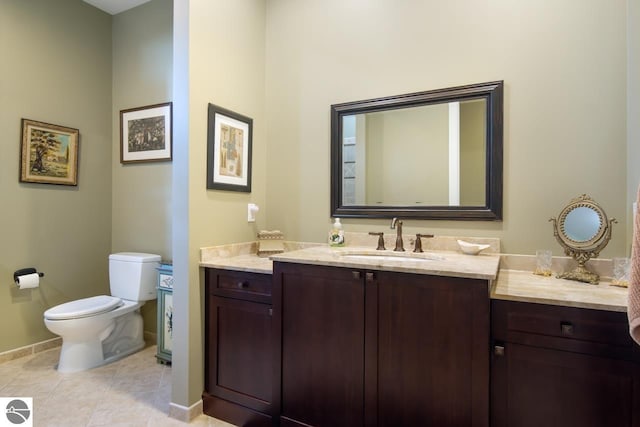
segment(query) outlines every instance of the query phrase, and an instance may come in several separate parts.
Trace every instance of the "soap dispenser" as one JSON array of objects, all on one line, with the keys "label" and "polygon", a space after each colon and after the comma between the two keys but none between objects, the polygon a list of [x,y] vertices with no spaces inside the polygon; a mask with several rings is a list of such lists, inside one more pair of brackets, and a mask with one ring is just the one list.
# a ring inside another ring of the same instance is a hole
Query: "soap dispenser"
[{"label": "soap dispenser", "polygon": [[334,222],[329,233],[329,246],[334,247],[341,247],[345,245],[344,232],[343,227],[341,223],[339,218],[335,218]]}]

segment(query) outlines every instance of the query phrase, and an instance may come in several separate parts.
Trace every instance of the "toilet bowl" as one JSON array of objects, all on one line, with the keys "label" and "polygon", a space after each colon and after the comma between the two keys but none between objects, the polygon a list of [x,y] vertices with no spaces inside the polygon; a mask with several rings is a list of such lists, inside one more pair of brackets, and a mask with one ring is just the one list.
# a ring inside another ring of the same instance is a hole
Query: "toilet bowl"
[{"label": "toilet bowl", "polygon": [[[142,318],[139,312],[140,303],[122,300],[118,298],[103,295],[74,301],[60,305],[46,311],[44,321],[47,328],[52,332],[62,337],[63,341],[58,368],[59,372],[67,373],[81,371],[105,364],[139,350],[144,347],[144,343],[142,331]],[[125,334],[119,334],[117,345],[110,345],[104,341],[114,333],[116,328],[129,331]],[[104,304],[99,299],[112,299],[115,306],[106,312],[100,308]],[[79,303],[84,305],[84,313],[79,312],[76,307]]]},{"label": "toilet bowl", "polygon": [[59,372],[68,373],[86,370],[118,360],[143,348],[145,344],[143,337],[143,323],[140,308],[146,300],[155,299],[155,269],[159,266],[160,256],[152,254],[130,253],[111,254],[109,261],[110,284],[112,296],[102,295],[67,302],[49,309],[44,314],[44,323],[50,331],[62,337],[62,345],[58,367]]}]

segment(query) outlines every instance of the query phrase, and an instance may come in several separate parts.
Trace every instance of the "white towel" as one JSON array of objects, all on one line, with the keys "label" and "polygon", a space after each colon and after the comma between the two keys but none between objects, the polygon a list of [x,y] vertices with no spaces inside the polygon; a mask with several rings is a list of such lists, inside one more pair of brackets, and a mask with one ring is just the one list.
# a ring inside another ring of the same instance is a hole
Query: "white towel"
[{"label": "white towel", "polygon": [[[628,315],[630,335],[640,345],[640,215],[637,211],[634,216],[634,228],[633,237],[631,258],[630,279],[628,293]],[[638,205],[640,208],[640,187],[637,196]]]}]

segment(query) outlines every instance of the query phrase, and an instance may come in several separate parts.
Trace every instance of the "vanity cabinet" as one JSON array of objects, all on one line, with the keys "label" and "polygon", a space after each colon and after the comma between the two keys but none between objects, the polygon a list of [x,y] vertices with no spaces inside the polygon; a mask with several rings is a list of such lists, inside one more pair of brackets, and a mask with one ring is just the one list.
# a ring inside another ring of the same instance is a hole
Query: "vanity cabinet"
[{"label": "vanity cabinet", "polygon": [[281,381],[280,426],[352,427],[357,426],[489,426],[489,307],[488,284],[487,280],[469,279],[278,262],[274,262],[274,321],[281,352],[278,377]]},{"label": "vanity cabinet", "polygon": [[490,310],[488,281],[483,280],[383,272],[376,272],[377,278],[377,356],[377,422],[377,426],[475,426],[489,426],[489,344]]},{"label": "vanity cabinet", "polygon": [[492,427],[563,426],[597,427],[608,426],[640,426],[640,377],[638,349],[629,336],[627,318],[625,313],[517,302],[494,300],[492,304],[492,336],[493,346],[491,388],[491,423]]},{"label": "vanity cabinet", "polygon": [[274,363],[273,354],[274,350],[271,296],[272,283],[271,275],[207,268],[205,274],[205,390],[203,394],[203,407],[204,413],[237,425],[271,426],[274,412]]}]

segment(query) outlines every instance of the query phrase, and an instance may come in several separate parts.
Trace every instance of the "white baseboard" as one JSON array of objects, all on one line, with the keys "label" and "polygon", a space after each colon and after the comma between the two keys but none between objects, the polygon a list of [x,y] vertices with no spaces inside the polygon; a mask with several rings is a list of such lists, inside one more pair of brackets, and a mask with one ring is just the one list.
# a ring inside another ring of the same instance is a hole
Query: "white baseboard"
[{"label": "white baseboard", "polygon": [[183,406],[170,401],[169,408],[169,417],[176,419],[183,422],[188,423],[193,419],[203,414],[203,402],[201,399],[189,407]]}]

